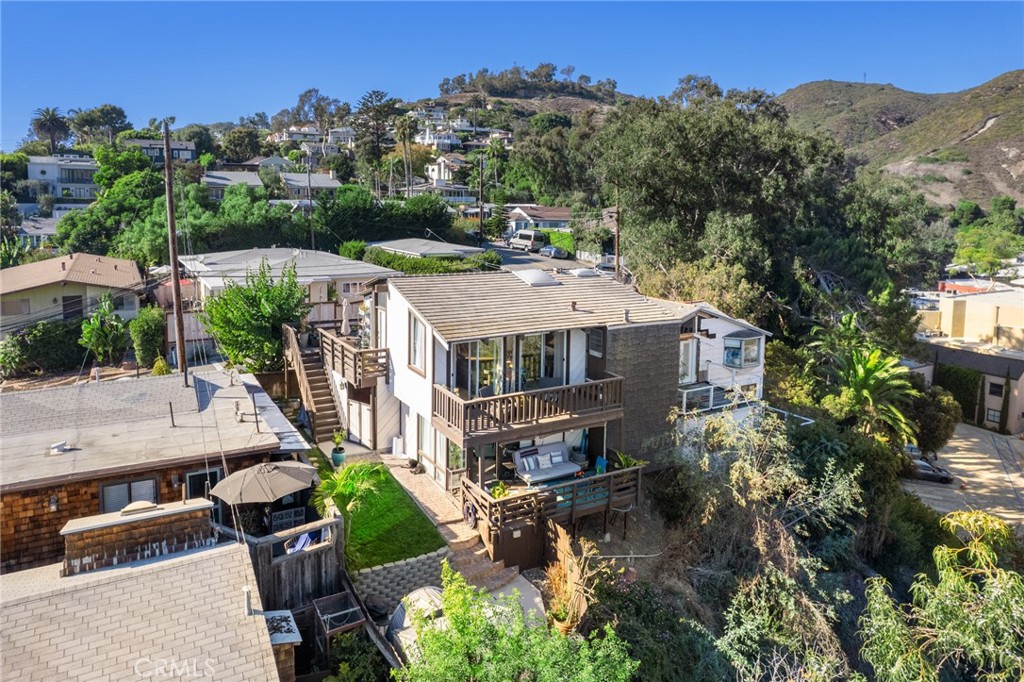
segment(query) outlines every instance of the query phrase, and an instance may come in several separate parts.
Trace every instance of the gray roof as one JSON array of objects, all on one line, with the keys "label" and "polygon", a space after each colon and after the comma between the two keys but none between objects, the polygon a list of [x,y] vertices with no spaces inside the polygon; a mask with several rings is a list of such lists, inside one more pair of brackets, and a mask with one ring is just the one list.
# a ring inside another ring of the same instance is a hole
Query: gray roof
[{"label": "gray roof", "polygon": [[[34,489],[46,485],[149,470],[226,455],[309,449],[290,423],[277,417],[279,410],[264,400],[265,393],[250,375],[242,375],[243,382],[217,370],[192,376],[189,389],[184,386],[180,375],[81,384],[72,386],[0,394],[0,491]],[[235,401],[251,415],[253,394],[257,397],[261,421],[259,432],[251,418],[240,423],[235,416]],[[67,440],[66,452],[50,455],[50,445]],[[175,426],[171,424],[169,404],[173,405]]]},{"label": "gray roof", "polygon": [[54,217],[47,218],[36,216],[32,216],[24,219],[18,231],[18,235],[29,236],[35,236],[46,237],[56,235],[58,218]]},{"label": "gray roof", "polygon": [[349,279],[361,281],[397,274],[393,270],[326,252],[286,248],[274,248],[260,249],[255,248],[246,250],[201,254],[180,258],[181,263],[189,275],[204,279],[213,278],[230,279],[238,283],[244,283],[246,272],[257,270],[264,259],[269,266],[272,276],[280,277],[286,267],[294,265],[299,282],[328,281]]},{"label": "gray roof", "polygon": [[[135,145],[144,148],[154,148],[163,149],[164,143],[162,139],[132,139],[125,140],[125,144]],[[172,150],[180,149],[196,150],[195,142],[189,141],[170,140],[169,145]]]},{"label": "gray roof", "polygon": [[1010,378],[1016,380],[1024,376],[1024,352],[983,348],[980,344],[953,346],[937,340],[927,342],[929,354],[936,363],[972,369],[987,375],[1002,378],[1009,372]]},{"label": "gray roof", "polygon": [[447,243],[433,240],[418,238],[408,238],[368,244],[392,252],[417,257],[461,257],[484,252],[483,248]]},{"label": "gray roof", "polygon": [[341,187],[341,183],[329,175],[321,173],[311,173],[307,175],[306,173],[285,173],[279,174],[286,187],[292,187],[305,188],[309,186],[315,189],[329,189]]},{"label": "gray roof", "polygon": [[[697,301],[686,303],[672,301],[653,298],[649,300],[670,310],[678,312],[684,322],[697,313],[731,321],[749,331],[752,335],[741,338],[754,338],[754,336],[772,336],[771,333],[752,324],[741,318],[735,318],[725,313],[714,306],[704,301]],[[738,333],[733,331],[730,336]]]},{"label": "gray roof", "polygon": [[[616,327],[650,323],[679,323],[681,315],[647,299],[628,286],[605,277],[580,277],[555,271],[550,273],[556,285],[531,286],[522,279],[524,270],[493,272],[397,277],[388,281],[444,340],[449,342],[505,335],[542,333],[553,330],[607,326]],[[624,322],[624,313],[628,309],[630,322]],[[571,310],[571,302],[576,302],[576,310]]]},{"label": "gray roof", "polygon": [[[247,548],[233,543],[64,578],[59,577],[59,564],[0,576],[4,601],[0,610],[0,648],[3,652],[1,678],[26,682],[125,680],[142,678],[141,673],[152,673],[160,660],[191,668],[194,661],[199,673],[212,674],[212,679],[276,682],[279,678]],[[254,615],[244,616],[243,586],[250,585]]]},{"label": "gray roof", "polygon": [[244,171],[215,171],[205,173],[201,180],[202,184],[214,187],[225,187],[242,184],[254,187],[262,187],[263,183],[257,173]]}]

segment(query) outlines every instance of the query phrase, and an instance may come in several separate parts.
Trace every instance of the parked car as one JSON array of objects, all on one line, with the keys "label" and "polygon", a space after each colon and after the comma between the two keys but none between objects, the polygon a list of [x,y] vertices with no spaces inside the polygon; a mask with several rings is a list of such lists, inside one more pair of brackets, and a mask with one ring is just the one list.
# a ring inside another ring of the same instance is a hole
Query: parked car
[{"label": "parked car", "polygon": [[538,252],[540,256],[544,256],[549,258],[562,259],[568,258],[569,256],[568,252],[560,247],[552,245],[541,247]]},{"label": "parked car", "polygon": [[509,241],[510,248],[523,250],[525,252],[535,252],[543,247],[548,245],[548,236],[539,230],[518,230]]},{"label": "parked car", "polygon": [[949,484],[953,482],[954,478],[949,470],[929,463],[920,459],[913,459],[910,463],[908,470],[909,477],[921,480],[925,480]]},{"label": "parked car", "polygon": [[403,662],[408,662],[411,655],[415,655],[416,647],[416,633],[412,614],[422,613],[440,627],[445,627],[445,622],[442,610],[442,596],[441,589],[435,586],[428,586],[414,590],[405,596],[390,617],[385,633],[385,638],[390,642]]}]

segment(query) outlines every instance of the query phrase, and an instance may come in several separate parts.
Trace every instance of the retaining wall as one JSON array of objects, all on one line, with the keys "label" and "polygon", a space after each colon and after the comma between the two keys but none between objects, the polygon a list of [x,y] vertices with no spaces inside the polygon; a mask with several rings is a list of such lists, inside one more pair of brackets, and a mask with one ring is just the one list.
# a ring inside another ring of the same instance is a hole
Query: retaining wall
[{"label": "retaining wall", "polygon": [[450,556],[450,548],[442,547],[434,552],[416,557],[365,569],[350,573],[353,584],[360,596],[365,599],[372,594],[386,602],[389,612],[394,609],[405,595],[418,588],[428,586],[441,586],[441,562]]}]

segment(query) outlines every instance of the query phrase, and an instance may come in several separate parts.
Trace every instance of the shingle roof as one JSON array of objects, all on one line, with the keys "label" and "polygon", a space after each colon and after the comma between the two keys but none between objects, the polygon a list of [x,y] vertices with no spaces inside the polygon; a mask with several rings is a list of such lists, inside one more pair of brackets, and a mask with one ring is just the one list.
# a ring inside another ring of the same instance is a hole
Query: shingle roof
[{"label": "shingle roof", "polygon": [[368,244],[391,252],[418,257],[461,257],[484,252],[484,248],[454,244],[419,238],[401,239]]},{"label": "shingle roof", "polygon": [[[219,680],[278,681],[278,674],[250,560],[246,548],[235,543],[61,579],[52,565],[2,576],[3,602],[0,611],[0,648],[3,652],[2,678],[27,682],[118,680],[139,679],[153,672],[160,661],[198,671],[197,675]],[[250,585],[254,615],[244,616],[243,588]]]},{"label": "shingle roof", "polygon": [[514,210],[524,213],[533,220],[554,221],[567,221],[571,219],[571,208],[565,207],[525,206],[521,206]]},{"label": "shingle roof", "polygon": [[6,294],[56,283],[71,282],[121,290],[140,289],[143,283],[138,267],[134,261],[80,253],[36,262],[5,269],[0,272],[0,294]]},{"label": "shingle roof", "polygon": [[262,187],[263,183],[257,173],[245,171],[217,171],[205,173],[201,179],[201,183],[213,187],[225,187],[235,185],[242,184],[254,187]]},{"label": "shingle roof", "polygon": [[[605,277],[583,277],[555,272],[550,273],[557,284],[552,286],[530,286],[515,272],[501,272],[397,277],[389,280],[391,286],[398,291],[440,336],[449,342],[503,335],[540,333],[553,330],[600,326],[615,327],[633,324],[679,322],[680,314],[648,300],[628,286]],[[628,309],[630,322],[623,321]],[[576,302],[576,309],[571,311],[571,302]]]}]

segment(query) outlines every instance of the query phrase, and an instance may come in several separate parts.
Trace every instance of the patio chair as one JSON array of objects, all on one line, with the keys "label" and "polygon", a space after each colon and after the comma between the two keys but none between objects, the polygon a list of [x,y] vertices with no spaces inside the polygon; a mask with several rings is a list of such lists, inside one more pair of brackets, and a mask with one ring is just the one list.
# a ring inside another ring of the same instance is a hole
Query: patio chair
[{"label": "patio chair", "polygon": [[287,554],[297,553],[306,549],[312,544],[312,538],[310,533],[305,533],[285,542],[285,549]]}]

